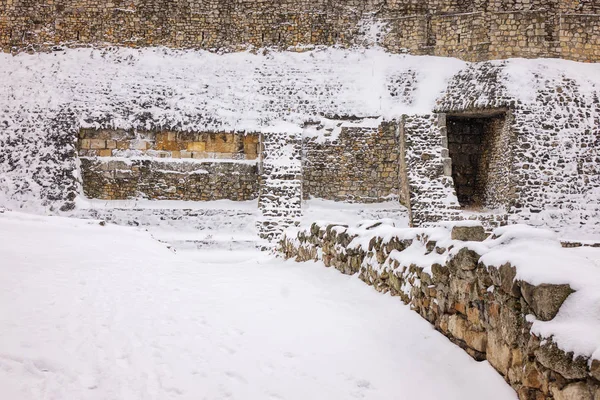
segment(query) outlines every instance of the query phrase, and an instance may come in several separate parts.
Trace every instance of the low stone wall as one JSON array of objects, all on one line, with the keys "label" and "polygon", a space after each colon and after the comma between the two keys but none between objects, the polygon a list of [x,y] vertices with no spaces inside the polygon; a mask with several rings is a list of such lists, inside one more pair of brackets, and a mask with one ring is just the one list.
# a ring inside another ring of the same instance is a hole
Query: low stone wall
[{"label": "low stone wall", "polygon": [[180,200],[201,201],[227,199],[238,201],[250,200],[258,197],[258,171],[257,162],[249,161],[232,161],[188,160],[171,161],[147,158],[122,159],[103,157],[80,157],[84,194],[89,198],[116,200],[143,198],[158,200]]},{"label": "low stone wall", "polygon": [[430,322],[442,333],[477,360],[487,360],[517,392],[520,399],[577,399],[600,400],[600,360],[595,360],[563,351],[551,338],[543,338],[531,332],[534,321],[552,321],[565,299],[574,292],[568,284],[532,284],[518,277],[518,269],[509,263],[498,265],[483,262],[480,253],[497,244],[508,243],[516,238],[507,233],[486,240],[485,244],[475,242],[484,240],[487,235],[481,226],[456,226],[451,231],[446,228],[428,228],[400,229],[371,222],[371,225],[354,227],[314,223],[309,229],[289,231],[282,241],[280,250],[286,258],[293,258],[298,261],[322,260],[327,267],[332,266],[346,274],[358,274],[359,278],[379,291],[395,295]]}]

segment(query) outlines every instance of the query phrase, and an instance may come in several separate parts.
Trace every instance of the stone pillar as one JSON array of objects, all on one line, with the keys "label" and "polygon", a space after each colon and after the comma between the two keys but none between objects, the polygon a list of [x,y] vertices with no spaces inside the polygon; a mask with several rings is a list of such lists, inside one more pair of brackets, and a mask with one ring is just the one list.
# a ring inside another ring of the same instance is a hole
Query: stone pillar
[{"label": "stone pillar", "polygon": [[291,126],[289,132],[263,132],[261,139],[262,158],[260,172],[259,207],[259,213],[258,226],[259,236],[273,244],[279,240],[283,231],[289,227],[299,224],[301,215],[302,181],[301,151],[302,141],[300,128]]}]

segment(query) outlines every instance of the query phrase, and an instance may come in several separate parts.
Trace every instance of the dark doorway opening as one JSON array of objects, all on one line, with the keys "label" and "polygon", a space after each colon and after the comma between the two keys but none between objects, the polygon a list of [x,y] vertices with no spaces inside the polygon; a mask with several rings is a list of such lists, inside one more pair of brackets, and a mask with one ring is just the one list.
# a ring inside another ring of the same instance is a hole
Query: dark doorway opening
[{"label": "dark doorway opening", "polygon": [[506,116],[505,112],[495,110],[484,113],[455,115],[447,115],[447,131],[449,155],[452,160],[452,175],[459,203],[463,208],[480,209],[486,206],[486,199],[490,193],[489,178],[495,173],[489,169],[497,164],[497,158],[502,157],[501,150],[499,144],[505,124]]}]

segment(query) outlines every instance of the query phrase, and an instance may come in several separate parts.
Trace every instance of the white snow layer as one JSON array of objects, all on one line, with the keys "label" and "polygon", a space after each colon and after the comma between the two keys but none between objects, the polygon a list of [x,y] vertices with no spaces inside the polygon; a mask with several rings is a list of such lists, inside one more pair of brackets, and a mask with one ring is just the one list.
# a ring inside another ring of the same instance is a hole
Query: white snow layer
[{"label": "white snow layer", "polygon": [[477,363],[397,299],[374,292],[354,277],[344,276],[319,264],[286,262],[255,252],[172,252],[140,230],[60,217],[42,217],[6,212],[0,215],[0,383],[3,399],[345,399],[517,399],[514,392],[487,362]]},{"label": "white snow layer", "polygon": [[[223,130],[268,131],[286,129],[323,116],[380,116],[391,118],[407,113],[429,113],[451,76],[463,67],[464,63],[456,59],[386,54],[382,49],[345,50],[328,48],[301,53],[279,52],[244,52],[221,55],[202,51],[181,51],[162,48],[136,49],[71,49],[63,52],[12,55],[0,54],[0,107],[10,119],[12,110],[22,109],[52,113],[65,106],[78,111],[82,120],[94,127],[100,121],[121,128],[144,128],[144,121],[150,120],[153,124],[181,129],[200,130],[212,129]],[[398,82],[408,83],[409,98],[396,91]]]}]

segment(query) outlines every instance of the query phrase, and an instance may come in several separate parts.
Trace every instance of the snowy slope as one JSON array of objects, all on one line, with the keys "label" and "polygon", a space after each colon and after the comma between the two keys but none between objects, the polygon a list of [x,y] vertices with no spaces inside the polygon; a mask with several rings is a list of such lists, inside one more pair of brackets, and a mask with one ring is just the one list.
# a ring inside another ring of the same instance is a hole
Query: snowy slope
[{"label": "snowy slope", "polygon": [[516,399],[514,392],[487,363],[477,363],[396,299],[373,292],[354,277],[343,276],[318,264],[297,264],[268,258],[259,252],[200,252],[175,254],[139,230],[73,219],[34,216],[7,212],[0,215],[0,382],[3,399],[16,400],[43,399],[370,399]]}]

